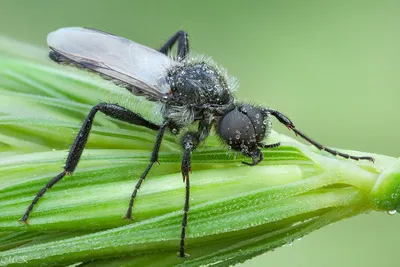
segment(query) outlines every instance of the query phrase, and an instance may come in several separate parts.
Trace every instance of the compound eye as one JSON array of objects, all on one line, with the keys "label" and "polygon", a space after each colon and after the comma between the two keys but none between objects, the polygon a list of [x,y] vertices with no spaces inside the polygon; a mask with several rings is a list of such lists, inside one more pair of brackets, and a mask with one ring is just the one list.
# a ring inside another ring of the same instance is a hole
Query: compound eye
[{"label": "compound eye", "polygon": [[222,119],[219,124],[219,134],[233,149],[240,150],[243,152],[247,152],[243,150],[245,150],[253,147],[257,145],[256,136],[252,123],[247,115],[235,109],[225,115]]},{"label": "compound eye", "polygon": [[251,105],[247,104],[243,104],[243,105],[238,106],[238,110],[243,113],[247,115],[247,116],[251,122],[255,132],[257,141],[259,142],[260,141],[264,138],[266,130],[266,125],[264,121],[264,117],[259,109]]}]

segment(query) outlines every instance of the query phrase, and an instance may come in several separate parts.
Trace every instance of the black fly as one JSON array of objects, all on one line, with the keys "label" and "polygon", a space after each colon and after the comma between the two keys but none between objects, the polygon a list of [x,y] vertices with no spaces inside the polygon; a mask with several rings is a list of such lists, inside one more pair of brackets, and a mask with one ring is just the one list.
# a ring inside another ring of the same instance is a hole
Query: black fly
[{"label": "black fly", "polygon": [[[181,167],[183,179],[186,184],[186,190],[179,256],[185,258],[184,244],[189,206],[189,196],[190,192],[189,173],[191,169],[191,153],[208,136],[213,125],[218,135],[234,150],[240,151],[246,156],[251,158],[251,162],[242,162],[247,165],[256,165],[264,159],[260,148],[275,148],[281,143],[266,144],[262,141],[267,139],[271,129],[270,117],[274,116],[288,128],[318,148],[339,156],[356,160],[368,160],[374,162],[373,158],[366,156],[359,157],[346,154],[330,149],[314,141],[298,130],[289,118],[273,109],[236,102],[231,91],[233,85],[225,72],[208,61],[189,57],[189,45],[187,32],[179,31],[174,35],[157,51],[118,36],[92,29],[75,27],[76,28],[63,28],[49,34],[46,40],[51,50],[49,57],[59,63],[69,64],[93,71],[138,95],[143,96],[149,100],[161,103],[164,122],[160,125],[156,125],[130,110],[115,104],[101,103],[94,106],[86,118],[69,152],[63,171],[46,184],[37,194],[21,219],[22,222],[27,222],[30,212],[43,194],[66,175],[74,172],[86,144],[95,114],[99,111],[112,118],[152,129],[158,131],[149,164],[141,176],[132,193],[125,218],[132,219],[132,209],[137,192],[154,163],[158,160],[159,149],[166,129],[170,130],[175,134],[198,120],[198,130],[194,132],[190,131],[183,133],[180,142],[183,149],[183,157]],[[177,42],[177,57],[173,59],[167,56]]]}]

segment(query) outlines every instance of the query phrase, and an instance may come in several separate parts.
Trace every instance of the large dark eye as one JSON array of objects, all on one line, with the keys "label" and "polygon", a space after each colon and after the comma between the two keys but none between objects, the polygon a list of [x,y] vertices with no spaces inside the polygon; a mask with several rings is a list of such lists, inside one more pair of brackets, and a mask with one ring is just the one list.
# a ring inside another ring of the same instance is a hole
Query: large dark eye
[{"label": "large dark eye", "polygon": [[256,108],[250,105],[240,105],[233,110],[229,112],[222,118],[220,122],[218,131],[220,135],[228,144],[231,148],[242,151],[243,153],[247,154],[249,150],[254,149],[260,141],[264,138],[266,126],[265,127],[264,119],[259,109]]}]

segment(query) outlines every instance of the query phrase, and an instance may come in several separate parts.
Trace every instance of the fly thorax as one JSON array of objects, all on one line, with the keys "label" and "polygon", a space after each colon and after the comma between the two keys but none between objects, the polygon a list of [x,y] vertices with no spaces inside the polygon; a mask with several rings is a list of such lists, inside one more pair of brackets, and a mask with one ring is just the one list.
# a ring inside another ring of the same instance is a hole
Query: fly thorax
[{"label": "fly thorax", "polygon": [[176,102],[183,103],[200,105],[209,104],[217,104],[222,105],[227,103],[231,100],[230,92],[228,89],[227,82],[223,76],[213,67],[203,62],[201,63],[187,63],[182,66],[177,66],[169,70],[167,80],[171,87],[171,93]]}]

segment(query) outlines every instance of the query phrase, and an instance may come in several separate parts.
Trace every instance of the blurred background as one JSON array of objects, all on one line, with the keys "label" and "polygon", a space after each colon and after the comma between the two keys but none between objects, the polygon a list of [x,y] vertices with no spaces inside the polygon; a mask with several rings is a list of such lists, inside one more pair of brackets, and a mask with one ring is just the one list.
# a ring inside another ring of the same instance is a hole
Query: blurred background
[{"label": "blurred background", "polygon": [[[83,26],[96,28],[126,37],[156,49],[180,28],[189,33],[192,51],[209,55],[240,79],[240,88],[235,95],[241,100],[268,105],[288,115],[295,123],[297,127],[327,146],[384,154],[395,157],[400,157],[398,103],[400,93],[400,1],[341,1],[182,1],[129,1],[71,0],[67,1],[27,0],[2,0],[0,10],[0,34],[41,46],[46,47],[46,35],[57,28],[69,26]],[[371,213],[337,223],[319,230],[294,243],[246,262],[242,267],[259,266],[319,266],[399,266],[397,256],[400,237],[397,231],[400,225],[400,215],[389,216],[385,213]],[[274,130],[291,135],[285,128],[275,123]]]}]

